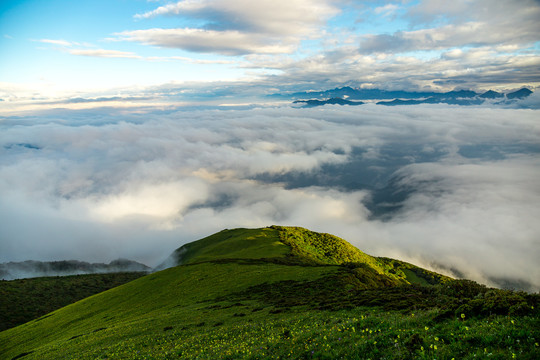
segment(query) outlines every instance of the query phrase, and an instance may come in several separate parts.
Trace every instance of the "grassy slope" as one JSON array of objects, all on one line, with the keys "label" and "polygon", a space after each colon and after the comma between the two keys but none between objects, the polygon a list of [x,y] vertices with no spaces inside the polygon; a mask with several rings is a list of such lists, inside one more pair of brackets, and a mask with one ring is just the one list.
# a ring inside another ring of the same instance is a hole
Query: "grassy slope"
[{"label": "grassy slope", "polygon": [[251,265],[202,263],[194,265],[178,267],[155,273],[68,306],[44,317],[7,331],[0,333],[0,348],[6,358],[11,358],[20,354],[42,348],[27,358],[47,358],[48,354],[52,358],[85,354],[90,358],[100,355],[103,349],[116,344],[126,338],[141,347],[147,339],[148,335],[153,333],[162,334],[166,327],[192,327],[211,321],[210,326],[225,320],[230,325],[238,322],[242,316],[233,317],[236,312],[251,312],[259,305],[254,305],[247,310],[242,306],[231,306],[237,302],[213,301],[216,297],[223,297],[231,292],[239,292],[260,283],[262,279],[272,282],[284,280],[313,280],[336,269],[329,267],[318,268],[272,264]]},{"label": "grassy slope", "polygon": [[[225,231],[203,240],[207,244],[195,243],[184,250],[184,261],[190,263],[146,276],[121,286],[83,300],[23,325],[0,333],[0,358],[48,359],[67,358],[198,358],[273,358],[301,357],[306,358],[381,358],[468,358],[490,354],[495,358],[507,358],[517,353],[521,358],[534,358],[538,350],[539,333],[538,296],[490,290],[470,282],[449,282],[444,285],[422,287],[406,285],[387,287],[406,283],[384,274],[410,266],[374,258],[381,268],[377,269],[366,263],[353,265],[348,259],[338,257],[329,262],[336,264],[307,265],[325,246],[304,229],[287,228],[304,240],[298,250],[302,257],[275,241],[285,235],[282,227],[269,229],[249,230],[242,229]],[[248,237],[252,237],[248,247],[238,246]],[[413,266],[406,271],[419,272]],[[229,259],[222,257],[227,252]]]},{"label": "grassy slope", "polygon": [[180,264],[187,264],[219,259],[236,259],[243,258],[256,259],[265,258],[282,257],[289,253],[289,248],[280,241],[278,231],[270,228],[262,229],[242,229],[224,230],[200,240],[184,245],[176,251],[177,259]]},{"label": "grassy slope", "polygon": [[116,273],[47,277],[0,281],[0,331],[16,326],[37,318],[62,307],[133,280],[147,274],[142,272],[130,272],[128,273]]}]

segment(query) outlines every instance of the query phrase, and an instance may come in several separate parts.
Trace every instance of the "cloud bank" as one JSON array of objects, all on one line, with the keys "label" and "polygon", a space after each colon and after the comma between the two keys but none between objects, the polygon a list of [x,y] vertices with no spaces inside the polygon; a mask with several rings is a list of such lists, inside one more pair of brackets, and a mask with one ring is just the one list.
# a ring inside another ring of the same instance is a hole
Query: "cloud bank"
[{"label": "cloud bank", "polygon": [[[530,282],[536,290],[540,288],[539,245],[540,158],[538,110],[436,105],[384,108],[372,104],[359,107],[329,106],[313,109],[282,107],[245,110],[147,111],[104,109],[41,112],[38,116],[4,118],[0,124],[0,214],[3,224],[0,230],[0,261],[75,259],[102,263],[123,256],[154,266],[167,257],[173,249],[224,228],[268,226],[272,224],[295,225],[342,236],[369,254],[399,258],[435,268],[450,268],[484,283],[500,278]],[[374,201],[382,208],[390,202],[393,210],[379,217],[373,215]]]}]

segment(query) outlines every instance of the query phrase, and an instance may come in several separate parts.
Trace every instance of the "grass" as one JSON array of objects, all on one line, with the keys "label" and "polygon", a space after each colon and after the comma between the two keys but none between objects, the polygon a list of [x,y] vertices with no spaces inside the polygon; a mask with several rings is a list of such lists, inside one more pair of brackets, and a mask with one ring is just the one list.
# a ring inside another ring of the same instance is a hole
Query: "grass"
[{"label": "grass", "polygon": [[[512,358],[529,359],[538,358],[540,332],[539,295],[490,289],[469,281],[442,281],[435,285],[413,285],[385,274],[393,269],[411,271],[420,279],[430,279],[412,265],[373,258],[381,268],[376,269],[368,263],[352,262],[335,255],[329,263],[314,263],[325,241],[310,241],[305,229],[291,228],[305,239],[298,246],[298,256],[292,246],[284,247],[275,242],[284,235],[279,228],[248,230],[230,230],[205,239],[206,246],[196,243],[187,249],[187,264],[148,275],[65,307],[40,318],[0,333],[0,358],[4,359],[217,359],[286,359],[291,358],[314,359],[401,359],[405,358],[432,359]],[[248,249],[238,245],[248,237],[254,242]],[[222,257],[217,251],[228,251],[229,258]]]},{"label": "grass", "polygon": [[5,281],[0,279],[0,331],[19,325],[42,316],[52,311],[90,296],[120,285],[148,274],[143,272],[130,272],[128,273],[114,273],[33,278]]},{"label": "grass", "polygon": [[242,229],[224,230],[215,234],[195,242],[189,243],[176,250],[177,261],[181,264],[187,264],[207,261],[219,259],[229,259],[233,258],[252,259],[282,257],[289,253],[289,248],[279,240],[279,233],[276,229],[268,228],[262,229]]}]

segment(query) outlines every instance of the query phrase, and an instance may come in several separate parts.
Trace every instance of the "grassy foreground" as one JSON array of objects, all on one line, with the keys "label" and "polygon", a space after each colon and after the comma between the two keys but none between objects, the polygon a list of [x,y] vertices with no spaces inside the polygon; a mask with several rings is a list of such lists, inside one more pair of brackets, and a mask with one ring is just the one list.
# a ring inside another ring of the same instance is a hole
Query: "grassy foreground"
[{"label": "grassy foreground", "polygon": [[[369,257],[361,261],[354,256],[367,256],[337,238],[310,232],[304,229],[275,227],[255,230],[238,229],[221,232],[183,249],[184,265],[151,274],[62,308],[40,318],[0,333],[0,359],[235,359],[285,359],[289,358],[350,359],[453,359],[491,358],[496,359],[536,359],[539,353],[540,328],[539,295],[489,289],[470,281],[454,281],[401,262]],[[327,244],[333,244],[332,256],[319,256],[328,252]],[[407,271],[416,275],[407,278]]]}]

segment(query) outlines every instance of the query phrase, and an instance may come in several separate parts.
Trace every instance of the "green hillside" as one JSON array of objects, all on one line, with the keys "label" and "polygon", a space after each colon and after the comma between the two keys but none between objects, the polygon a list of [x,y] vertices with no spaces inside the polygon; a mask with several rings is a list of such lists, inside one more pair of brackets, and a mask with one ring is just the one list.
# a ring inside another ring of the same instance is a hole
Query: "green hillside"
[{"label": "green hillside", "polygon": [[22,325],[0,333],[0,358],[5,359],[228,359],[239,358],[256,359],[315,358],[324,359],[347,358],[385,358],[389,359],[420,358],[463,359],[476,357],[511,358],[536,358],[540,336],[539,296],[485,288],[473,282],[453,280],[396,260],[370,257],[337,237],[312,232],[306,229],[274,226],[269,228],[227,230],[184,246],[175,252],[181,265],[148,275],[70,305]]},{"label": "green hillside", "polygon": [[121,285],[147,274],[146,272],[128,272],[126,273],[114,273],[45,277],[10,280],[0,280],[0,331],[16,326],[37,318],[55,310],[90,296]]},{"label": "green hillside", "polygon": [[271,228],[265,228],[261,229],[243,229],[225,230],[202,239],[185,245],[176,250],[174,254],[178,264],[189,264],[220,259],[254,259],[282,257],[288,254],[290,250],[287,246],[280,241],[279,232]]}]

